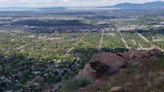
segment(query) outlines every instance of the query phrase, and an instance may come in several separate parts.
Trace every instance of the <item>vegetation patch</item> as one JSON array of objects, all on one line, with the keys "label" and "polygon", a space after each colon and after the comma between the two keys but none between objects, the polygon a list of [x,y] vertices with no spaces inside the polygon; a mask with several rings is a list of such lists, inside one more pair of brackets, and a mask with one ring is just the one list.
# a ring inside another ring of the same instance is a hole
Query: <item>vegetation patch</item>
[{"label": "vegetation patch", "polygon": [[85,87],[91,83],[91,79],[86,78],[82,77],[78,78],[72,79],[65,81],[65,82],[61,88],[60,91],[63,92],[70,92],[75,91],[80,88],[83,87]]},{"label": "vegetation patch", "polygon": [[160,62],[160,66],[164,68],[164,59],[161,59]]}]

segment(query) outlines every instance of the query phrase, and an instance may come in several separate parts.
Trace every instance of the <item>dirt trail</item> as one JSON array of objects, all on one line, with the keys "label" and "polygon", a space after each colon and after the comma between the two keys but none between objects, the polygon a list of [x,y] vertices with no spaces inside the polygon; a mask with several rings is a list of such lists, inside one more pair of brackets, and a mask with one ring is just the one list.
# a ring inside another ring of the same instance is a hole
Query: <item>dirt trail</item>
[{"label": "dirt trail", "polygon": [[120,31],[119,34],[121,38],[122,41],[127,49],[131,49],[130,48],[127,44]]},{"label": "dirt trail", "polygon": [[118,25],[116,25],[116,30],[119,34],[122,41],[127,49],[131,49],[130,48],[127,44],[122,34],[118,28],[117,29]]},{"label": "dirt trail", "polygon": [[146,42],[148,43],[153,47],[149,48],[141,48],[144,50],[148,50],[152,48],[157,48],[161,50],[162,51],[164,50],[162,49],[158,46],[157,46],[152,43],[145,37],[141,34],[137,32],[137,34]]},{"label": "dirt trail", "polygon": [[[64,55],[64,56],[69,54],[74,48],[73,45],[71,48],[67,50],[67,51]],[[84,36],[82,36],[79,41],[74,44],[75,47],[77,45],[83,40]]]},{"label": "dirt trail", "polygon": [[138,35],[146,42],[152,45],[153,47],[153,44],[145,37],[141,34],[137,32]]},{"label": "dirt trail", "polygon": [[103,29],[102,33],[99,46],[98,49],[100,50],[102,47],[104,36],[104,31]]}]

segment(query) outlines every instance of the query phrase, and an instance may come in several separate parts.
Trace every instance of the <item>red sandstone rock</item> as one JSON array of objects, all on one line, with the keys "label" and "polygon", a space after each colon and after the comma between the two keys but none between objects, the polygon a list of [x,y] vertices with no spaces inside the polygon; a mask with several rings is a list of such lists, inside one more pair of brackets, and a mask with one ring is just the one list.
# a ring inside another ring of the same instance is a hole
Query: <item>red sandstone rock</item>
[{"label": "red sandstone rock", "polygon": [[112,74],[117,72],[126,65],[125,59],[122,57],[118,55],[113,53],[101,52],[102,53],[98,53],[94,54],[90,62],[87,64],[86,65],[83,70],[83,71],[80,72],[80,73],[82,76],[94,78],[104,76],[102,75]]},{"label": "red sandstone rock", "polygon": [[128,52],[116,54],[116,53],[105,52],[101,52],[94,54],[89,63],[87,64],[86,65],[82,71],[81,71],[79,75],[84,77],[97,78],[103,76],[110,75],[116,73],[121,69],[125,67],[126,67],[127,62],[130,61],[130,64],[135,65],[133,64],[138,65],[142,65],[142,61],[146,61],[150,59],[153,60],[158,59],[158,57],[163,55],[163,52],[157,49],[153,49],[148,51],[140,50],[131,49],[131,50],[128,51]]},{"label": "red sandstone rock", "polygon": [[79,75],[83,77],[95,78],[96,76],[96,71],[91,68],[89,64],[86,64],[83,70],[79,72]]}]

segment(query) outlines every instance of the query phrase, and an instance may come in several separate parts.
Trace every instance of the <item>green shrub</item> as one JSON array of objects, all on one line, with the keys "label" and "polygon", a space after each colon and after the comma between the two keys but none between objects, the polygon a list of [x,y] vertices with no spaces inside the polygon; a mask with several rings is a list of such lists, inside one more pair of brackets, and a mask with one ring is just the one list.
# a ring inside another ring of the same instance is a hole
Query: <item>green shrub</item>
[{"label": "green shrub", "polygon": [[160,62],[160,66],[164,68],[164,59],[161,59]]},{"label": "green shrub", "polygon": [[60,92],[71,92],[76,90],[82,87],[85,87],[91,83],[91,79],[86,78],[82,77],[79,78],[73,79],[72,79],[65,81],[65,82],[62,86],[60,90]]}]

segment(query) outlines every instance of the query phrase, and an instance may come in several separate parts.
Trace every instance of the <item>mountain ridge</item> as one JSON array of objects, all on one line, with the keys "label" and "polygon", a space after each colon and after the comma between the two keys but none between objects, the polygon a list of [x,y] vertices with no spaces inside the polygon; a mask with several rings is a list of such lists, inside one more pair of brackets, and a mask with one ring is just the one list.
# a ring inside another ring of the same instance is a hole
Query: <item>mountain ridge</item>
[{"label": "mountain ridge", "polygon": [[141,4],[131,3],[122,3],[111,6],[106,6],[101,8],[111,8],[124,9],[164,9],[164,1],[157,1],[155,2],[150,2]]},{"label": "mountain ridge", "polygon": [[63,7],[2,7],[1,6],[0,11],[44,11],[57,10],[63,10],[67,8]]}]

